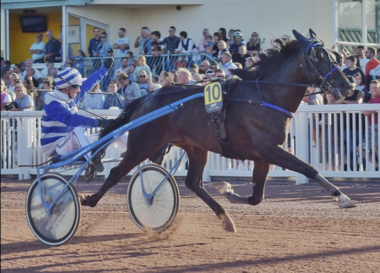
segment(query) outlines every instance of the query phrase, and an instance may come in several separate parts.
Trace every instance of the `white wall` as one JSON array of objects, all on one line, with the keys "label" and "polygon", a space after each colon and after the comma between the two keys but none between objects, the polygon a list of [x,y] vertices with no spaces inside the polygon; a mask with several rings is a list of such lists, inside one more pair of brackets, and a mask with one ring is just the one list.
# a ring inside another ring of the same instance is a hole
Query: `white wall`
[{"label": "white wall", "polygon": [[254,31],[258,32],[261,38],[266,38],[265,48],[269,46],[271,38],[285,35],[292,35],[292,28],[306,34],[311,27],[327,45],[332,44],[332,0],[290,0],[286,1],[278,0],[241,0],[237,1],[225,0],[204,0],[204,5],[181,6],[181,10],[177,10],[175,5],[165,5],[130,9],[128,5],[99,5],[93,4],[82,7],[70,7],[68,12],[110,25],[110,41],[114,41],[117,37],[117,29],[124,26],[127,30],[127,37],[133,42],[139,34],[142,26],[149,26],[152,31],[159,30],[163,38],[168,36],[168,28],[173,24],[177,29],[177,34],[183,30],[187,31],[189,36],[197,42],[201,39],[202,28],[208,27],[212,33],[216,31],[221,27],[232,29],[240,28],[246,41]]}]

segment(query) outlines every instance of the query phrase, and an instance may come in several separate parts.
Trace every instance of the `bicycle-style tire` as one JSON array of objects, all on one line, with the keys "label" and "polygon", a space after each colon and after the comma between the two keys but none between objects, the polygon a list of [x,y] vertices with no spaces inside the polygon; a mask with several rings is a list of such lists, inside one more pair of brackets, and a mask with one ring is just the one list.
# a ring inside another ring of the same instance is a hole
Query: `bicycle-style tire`
[{"label": "bicycle-style tire", "polygon": [[[50,246],[58,246],[68,242],[74,235],[79,225],[81,209],[76,189],[71,185],[68,186],[66,190],[53,207],[51,215],[48,214],[41,200],[41,192],[37,178],[30,186],[26,197],[26,201],[25,205],[26,209],[26,215],[29,226],[36,237],[38,239],[43,243]],[[61,175],[55,174],[45,174],[41,176],[41,184],[43,184],[43,193],[45,202],[49,203],[52,202],[62,188],[67,182]]]},{"label": "bicycle-style tire", "polygon": [[[148,204],[142,191],[141,184],[140,173],[138,169],[132,177],[129,184],[127,194],[127,206],[132,219],[139,229],[146,232],[149,231],[158,233],[167,229],[174,221],[179,209],[180,203],[180,196],[178,186],[173,176],[169,175],[166,180],[156,194],[153,200],[152,204]],[[155,164],[149,164],[142,167],[141,171],[143,178],[144,187],[146,192],[150,194],[168,173],[166,169],[159,165]]]}]

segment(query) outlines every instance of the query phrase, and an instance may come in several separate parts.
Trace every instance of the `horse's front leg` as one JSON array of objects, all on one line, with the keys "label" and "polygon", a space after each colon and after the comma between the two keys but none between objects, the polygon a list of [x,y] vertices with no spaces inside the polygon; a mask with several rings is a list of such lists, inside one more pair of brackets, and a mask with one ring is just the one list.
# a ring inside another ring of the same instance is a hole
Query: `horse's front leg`
[{"label": "horse's front leg", "polygon": [[255,205],[259,204],[263,200],[264,196],[264,192],[266,180],[269,170],[270,164],[262,160],[256,160],[254,164],[253,177],[253,192],[252,196],[248,197],[241,196],[234,192],[230,183],[226,182],[217,182],[212,185],[222,194],[224,194],[231,203],[237,203]]}]

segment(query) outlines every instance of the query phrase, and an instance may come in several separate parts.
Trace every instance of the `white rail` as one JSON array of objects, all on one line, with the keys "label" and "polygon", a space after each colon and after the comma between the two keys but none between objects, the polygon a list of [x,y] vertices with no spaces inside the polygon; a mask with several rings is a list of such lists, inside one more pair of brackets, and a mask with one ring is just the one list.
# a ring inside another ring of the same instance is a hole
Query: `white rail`
[{"label": "white rail", "polygon": [[[375,129],[369,126],[368,117],[364,117],[363,112],[369,110],[380,113],[380,104],[364,104],[362,105],[325,105],[317,106],[301,105],[290,125],[288,140],[285,147],[290,153],[295,154],[301,159],[318,169],[325,177],[346,178],[371,178],[380,179],[380,173],[372,162],[376,161],[375,153],[369,152],[371,147],[376,147],[377,155],[380,144],[380,134],[375,138]],[[36,168],[28,167],[19,168],[18,165],[34,165],[42,163],[49,159],[42,153],[40,145],[42,111],[25,111],[23,112],[1,112],[1,174],[17,174],[20,179],[27,179],[36,174]],[[250,161],[241,161],[224,158],[217,154],[211,153],[204,174],[204,180],[210,180],[217,177],[251,177],[254,163]],[[296,177],[296,183],[307,183],[308,179],[302,175],[273,165],[269,173],[269,177]],[[174,165],[182,151],[178,148],[173,148],[166,158],[165,167],[169,168]],[[106,158],[119,158],[122,151],[114,144],[107,149]],[[114,117],[119,116],[120,110],[98,110],[94,113],[101,116]],[[184,177],[187,173],[187,161],[185,157],[176,175]],[[106,163],[104,172],[100,174],[107,176],[112,168],[119,163]],[[63,174],[70,175],[74,174],[75,170],[60,169]],[[350,129],[361,133],[355,134],[350,133]],[[80,114],[90,116],[85,111]],[[370,116],[374,120],[375,113]],[[352,157],[350,150],[353,146]]]}]

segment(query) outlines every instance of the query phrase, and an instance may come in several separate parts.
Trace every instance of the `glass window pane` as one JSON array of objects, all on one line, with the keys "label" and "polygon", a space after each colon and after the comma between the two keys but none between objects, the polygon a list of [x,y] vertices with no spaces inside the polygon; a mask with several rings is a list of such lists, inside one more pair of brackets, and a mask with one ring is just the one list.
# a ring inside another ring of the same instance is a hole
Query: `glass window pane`
[{"label": "glass window pane", "polygon": [[380,42],[379,38],[380,18],[379,11],[380,13],[380,1],[378,0],[367,0],[366,14],[367,36],[367,42],[370,43],[378,43]]},{"label": "glass window pane", "polygon": [[338,18],[339,36],[339,40],[341,41],[358,42],[362,42],[362,2],[355,0],[338,0]]}]

